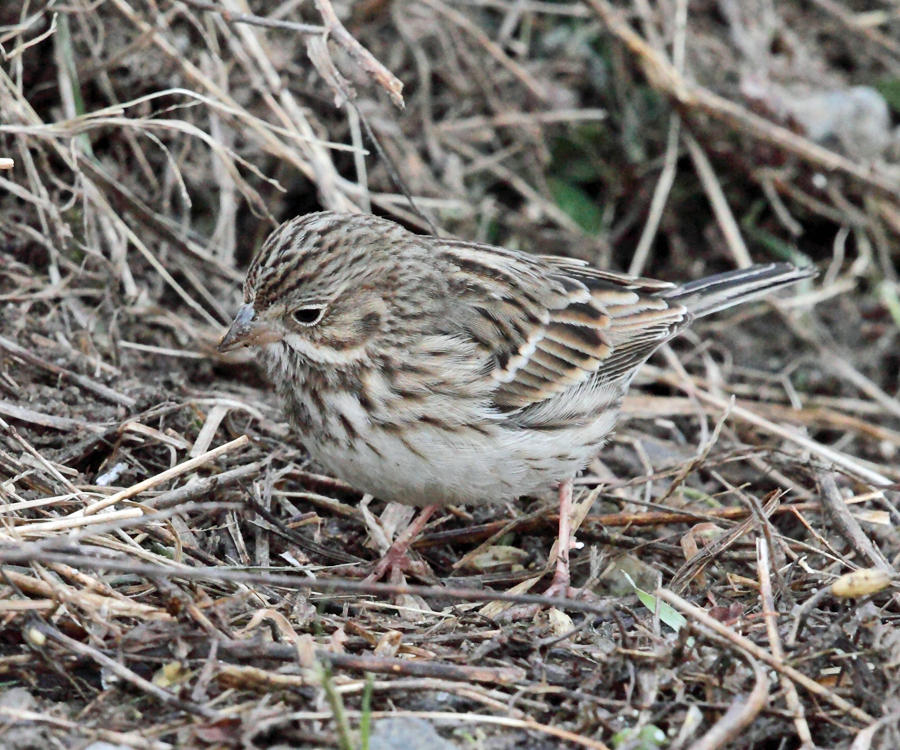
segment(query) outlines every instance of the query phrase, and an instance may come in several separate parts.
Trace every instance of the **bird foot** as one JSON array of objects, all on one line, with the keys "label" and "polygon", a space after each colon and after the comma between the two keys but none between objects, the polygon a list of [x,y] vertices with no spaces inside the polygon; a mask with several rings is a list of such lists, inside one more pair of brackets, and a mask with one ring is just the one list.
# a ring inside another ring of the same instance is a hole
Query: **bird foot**
[{"label": "bird foot", "polygon": [[572,587],[568,579],[562,580],[557,580],[555,576],[549,587],[541,595],[551,598],[583,599],[590,598],[595,595],[588,589]]},{"label": "bird foot", "polygon": [[409,525],[393,542],[383,556],[374,566],[370,573],[364,578],[364,582],[375,582],[383,579],[386,573],[390,573],[388,580],[392,583],[404,583],[403,573],[407,572],[419,578],[433,579],[433,573],[425,561],[415,561],[410,559],[408,552],[411,544],[421,532],[428,520],[438,507],[436,504],[424,507]]},{"label": "bird foot", "polygon": [[570,551],[583,545],[576,542],[571,523],[572,503],[572,481],[568,480],[559,484],[559,523],[556,564],[553,579],[549,587],[542,595],[554,598],[583,599],[597,598],[590,590],[575,588],[570,585]]},{"label": "bird foot", "polygon": [[[541,595],[551,599],[563,598],[572,600],[589,601],[599,600],[598,596],[588,588],[580,588],[572,587],[568,579],[558,580],[555,575],[552,583]],[[500,622],[517,622],[534,618],[538,613],[553,606],[549,602],[545,604],[520,604],[514,605],[502,612],[496,619]]]},{"label": "bird foot", "polygon": [[376,562],[370,573],[363,579],[366,583],[375,582],[383,579],[395,583],[401,583],[403,574],[407,573],[418,578],[430,579],[435,576],[429,565],[424,561],[411,559],[408,554],[409,543],[394,542],[380,560]]}]

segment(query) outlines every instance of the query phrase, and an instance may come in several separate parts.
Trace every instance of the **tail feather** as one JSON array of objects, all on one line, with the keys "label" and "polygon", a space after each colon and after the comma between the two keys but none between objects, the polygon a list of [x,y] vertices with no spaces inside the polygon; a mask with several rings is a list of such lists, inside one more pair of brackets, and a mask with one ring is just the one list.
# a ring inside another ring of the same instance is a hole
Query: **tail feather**
[{"label": "tail feather", "polygon": [[701,317],[762,296],[775,289],[793,284],[816,275],[817,271],[812,267],[799,268],[789,263],[782,262],[759,265],[709,276],[660,293],[659,296],[685,305],[693,317]]}]

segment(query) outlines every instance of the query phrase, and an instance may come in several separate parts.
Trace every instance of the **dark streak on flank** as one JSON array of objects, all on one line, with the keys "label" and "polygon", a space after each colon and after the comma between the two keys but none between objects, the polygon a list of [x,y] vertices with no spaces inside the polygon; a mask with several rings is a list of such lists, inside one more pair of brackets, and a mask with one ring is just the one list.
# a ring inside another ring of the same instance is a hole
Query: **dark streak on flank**
[{"label": "dark streak on flank", "polygon": [[373,406],[372,402],[367,396],[364,389],[361,388],[354,394],[363,412],[368,414],[372,412]]},{"label": "dark streak on flank", "polygon": [[365,444],[368,449],[380,458],[385,458],[382,452],[376,448],[374,444],[370,441],[366,440]]},{"label": "dark streak on flank", "polygon": [[347,416],[343,414],[339,414],[339,419],[344,429],[348,439],[348,441],[354,441],[359,438],[359,434]]},{"label": "dark streak on flank", "polygon": [[428,460],[426,456],[420,451],[411,444],[409,440],[405,439],[407,438],[401,434],[399,437],[400,442],[412,453],[426,461]]}]

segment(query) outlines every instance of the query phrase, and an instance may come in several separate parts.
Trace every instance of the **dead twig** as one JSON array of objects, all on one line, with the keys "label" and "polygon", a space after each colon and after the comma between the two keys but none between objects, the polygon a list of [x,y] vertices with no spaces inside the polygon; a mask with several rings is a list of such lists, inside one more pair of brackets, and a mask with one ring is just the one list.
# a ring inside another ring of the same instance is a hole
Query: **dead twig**
[{"label": "dead twig", "polygon": [[688,112],[696,110],[722,121],[736,130],[776,146],[828,172],[840,172],[881,193],[900,198],[900,180],[876,164],[865,166],[817,144],[804,137],[749,111],[740,105],[688,81],[624,21],[618,11],[605,0],[586,0],[612,33],[620,39],[641,61],[651,84],[672,98]]},{"label": "dead twig", "polygon": [[0,399],[0,415],[12,419],[66,432],[74,433],[82,430],[97,433],[102,433],[107,430],[104,425],[87,422],[79,419],[57,416],[43,413]]},{"label": "dead twig", "polygon": [[101,666],[141,691],[150,694],[162,702],[180,710],[195,714],[211,721],[219,719],[219,713],[189,700],[181,699],[173,693],[160,687],[140,676],[120,662],[108,656],[97,649],[63,634],[56,628],[42,622],[33,626],[50,640],[57,643],[69,652],[88,657]]},{"label": "dead twig", "polygon": [[[499,667],[459,665],[421,659],[393,658],[360,654],[337,653],[317,648],[315,654],[316,660],[338,667],[354,671],[380,673],[466,682],[482,682],[490,684],[507,685],[522,681],[526,676],[524,669],[513,667]],[[256,659],[264,658],[291,661],[296,660],[296,648],[292,645],[246,643],[239,640],[219,642],[221,653],[232,657]],[[282,684],[304,684],[302,676],[284,675],[285,680]],[[244,673],[249,669],[235,665],[231,667],[235,676]],[[272,675],[271,684],[278,684],[278,675]]]},{"label": "dead twig", "polygon": [[668,589],[658,589],[654,594],[661,599],[695,620],[704,627],[723,637],[736,648],[763,662],[801,686],[809,692],[823,699],[862,723],[871,723],[874,719],[869,714],[855,706],[817,681],[808,677],[797,669],[783,663],[748,639],[709,615],[702,609],[690,603]]},{"label": "dead twig", "polygon": [[400,110],[406,106],[402,95],[403,83],[380,62],[349,33],[338,18],[329,0],[315,0],[315,5],[324,22],[326,33],[348,52],[358,65],[367,73],[386,91],[393,102]]},{"label": "dead twig", "polygon": [[691,750],[719,750],[730,746],[766,707],[769,697],[769,681],[767,672],[758,661],[745,654],[741,654],[751,667],[754,677],[754,687],[748,696],[737,696],[730,704],[725,712],[707,732],[691,745]]},{"label": "dead twig", "polygon": [[175,466],[167,470],[94,503],[75,513],[74,516],[85,516],[97,513],[102,510],[121,501],[135,496],[144,491],[183,474],[191,471],[231,451],[241,448],[249,443],[249,439],[245,434],[227,443]]},{"label": "dead twig", "polygon": [[823,508],[835,524],[842,537],[850,544],[854,551],[866,561],[867,565],[893,572],[893,567],[867,534],[864,533],[859,523],[850,512],[837,487],[832,473],[820,470],[816,474],[816,478],[819,485]]},{"label": "dead twig", "polygon": [[201,0],[179,0],[184,3],[202,10],[218,13],[227,23],[240,23],[267,28],[280,29],[297,33],[314,35],[324,33],[327,29],[322,26],[268,18],[252,14],[234,12],[223,8],[219,5]]},{"label": "dead twig", "polygon": [[3,336],[0,336],[0,349],[28,363],[44,369],[65,380],[72,382],[110,402],[132,409],[137,403],[135,399],[112,389],[87,377],[50,362],[29,351]]},{"label": "dead twig", "polygon": [[[771,579],[771,568],[769,556],[769,544],[763,538],[756,538],[757,561],[762,609],[768,640],[773,657],[783,661],[784,655],[778,625],[778,615],[772,590]],[[794,683],[784,675],[781,675],[780,680],[789,710],[794,714],[794,721],[798,736],[803,746],[811,749],[814,745],[809,727]]]}]

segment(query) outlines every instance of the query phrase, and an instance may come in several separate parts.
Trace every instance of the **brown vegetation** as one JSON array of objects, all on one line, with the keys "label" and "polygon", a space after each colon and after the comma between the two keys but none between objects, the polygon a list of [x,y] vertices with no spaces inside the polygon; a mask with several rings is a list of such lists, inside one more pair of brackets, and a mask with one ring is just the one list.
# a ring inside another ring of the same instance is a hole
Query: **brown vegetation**
[{"label": "brown vegetation", "polygon": [[[423,717],[460,747],[655,747],[686,748],[899,747],[900,738],[898,605],[891,583],[900,546],[897,533],[900,438],[900,32],[896,7],[828,0],[578,3],[506,0],[372,0],[344,5],[187,0],[0,3],[0,459],[2,666],[9,689],[0,695],[0,745],[11,748],[103,740],[133,747],[362,746],[370,724],[376,748],[381,717]],[[641,370],[616,438],[582,478],[576,576],[601,596],[596,602],[548,602],[528,592],[545,570],[556,521],[548,498],[440,514],[416,545],[436,575],[416,586],[364,584],[346,576],[409,520],[404,508],[360,504],[355,490],[311,467],[251,357],[218,356],[214,345],[240,301],[242,270],[275,222],[317,208],[380,212],[417,229],[587,259],[597,264],[678,281],[753,261],[783,259],[818,265],[822,275],[790,300],[756,304],[707,321]],[[411,721],[397,731],[429,731]]]}]

